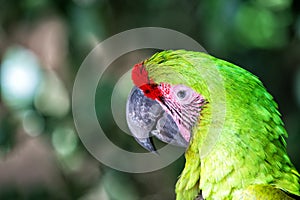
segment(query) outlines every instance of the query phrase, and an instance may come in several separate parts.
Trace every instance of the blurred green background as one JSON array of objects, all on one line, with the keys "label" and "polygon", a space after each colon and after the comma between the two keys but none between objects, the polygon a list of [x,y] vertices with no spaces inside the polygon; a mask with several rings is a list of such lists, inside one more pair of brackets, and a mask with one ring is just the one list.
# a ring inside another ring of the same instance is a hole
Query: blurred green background
[{"label": "blurred green background", "polygon": [[[170,28],[188,35],[200,43],[210,54],[244,67],[259,77],[277,102],[289,135],[287,141],[289,154],[298,171],[300,168],[300,1],[284,0],[230,0],[226,1],[216,0],[193,0],[189,1],[169,0],[162,1],[80,0],[67,1],[51,0],[9,0],[0,0],[0,56],[1,78],[0,123],[0,199],[30,199],[131,200],[174,199],[174,184],[183,167],[185,159],[181,158],[166,168],[154,172],[142,174],[133,174],[116,171],[101,164],[88,153],[77,136],[71,112],[71,98],[73,82],[77,71],[86,56],[98,43],[115,34],[133,28],[151,26]],[[113,141],[124,148],[142,150],[130,136],[124,136],[113,120],[110,108],[109,96],[121,72],[116,69],[108,73],[102,81],[101,91],[96,96],[96,108],[101,122]],[[130,55],[126,58],[116,61],[117,65],[130,66]]]}]

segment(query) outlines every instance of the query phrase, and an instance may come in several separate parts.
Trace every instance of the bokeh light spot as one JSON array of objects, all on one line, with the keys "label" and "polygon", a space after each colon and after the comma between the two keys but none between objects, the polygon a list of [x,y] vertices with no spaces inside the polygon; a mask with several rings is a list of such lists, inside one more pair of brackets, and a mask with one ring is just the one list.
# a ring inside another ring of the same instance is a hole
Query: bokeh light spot
[{"label": "bokeh light spot", "polygon": [[77,140],[77,136],[72,128],[68,127],[60,127],[55,129],[52,135],[52,143],[57,153],[63,156],[65,156],[69,155],[75,151],[78,141]]},{"label": "bokeh light spot", "polygon": [[258,4],[262,6],[278,10],[286,9],[286,8],[290,7],[290,6],[292,2],[292,0],[256,0],[257,4]]},{"label": "bokeh light spot", "polygon": [[44,80],[40,86],[34,101],[36,108],[42,113],[48,116],[58,117],[62,117],[66,115],[68,112],[70,108],[70,101],[67,90],[66,89],[63,84],[63,83],[57,76],[54,72],[50,71],[44,75]]},{"label": "bokeh light spot", "polygon": [[43,118],[36,112],[32,110],[27,110],[29,111],[25,111],[24,115],[23,113],[22,121],[23,127],[26,133],[31,136],[37,136],[41,134],[44,129],[45,122]]},{"label": "bokeh light spot", "polygon": [[2,96],[3,100],[9,107],[16,108],[21,108],[28,105],[32,103],[36,90],[40,82],[41,74],[40,68],[38,60],[34,54],[30,51],[24,48],[19,46],[15,46],[8,49],[5,54],[3,58],[2,66],[1,71],[1,84]]},{"label": "bokeh light spot", "polygon": [[238,11],[236,17],[235,24],[237,31],[237,35],[243,45],[247,46],[251,46],[255,47],[264,48],[280,47],[286,43],[287,33],[284,28],[287,24],[287,20],[280,17],[273,12],[269,9],[245,3],[241,7]]}]

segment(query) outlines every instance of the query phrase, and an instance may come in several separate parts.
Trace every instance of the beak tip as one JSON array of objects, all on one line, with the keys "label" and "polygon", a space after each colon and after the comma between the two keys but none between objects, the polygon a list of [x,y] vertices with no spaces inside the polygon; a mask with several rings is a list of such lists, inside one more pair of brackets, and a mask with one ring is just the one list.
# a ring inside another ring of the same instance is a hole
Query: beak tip
[{"label": "beak tip", "polygon": [[135,138],[136,141],[144,148],[150,152],[157,154],[158,154],[156,150],[155,146],[154,146],[151,138]]}]

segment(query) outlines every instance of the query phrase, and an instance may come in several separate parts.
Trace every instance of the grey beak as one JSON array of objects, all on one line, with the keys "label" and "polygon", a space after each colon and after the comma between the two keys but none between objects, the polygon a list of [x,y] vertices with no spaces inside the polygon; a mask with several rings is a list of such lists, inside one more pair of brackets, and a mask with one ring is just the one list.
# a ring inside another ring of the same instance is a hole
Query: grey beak
[{"label": "grey beak", "polygon": [[182,137],[176,124],[170,115],[165,112],[162,108],[159,103],[154,100],[148,98],[144,96],[143,92],[138,88],[134,87],[129,95],[127,102],[126,111],[127,123],[130,130],[132,134],[138,143],[147,150],[151,152],[156,152],[151,136],[155,136],[160,140],[164,142],[179,146],[186,147],[188,146],[188,142]]}]

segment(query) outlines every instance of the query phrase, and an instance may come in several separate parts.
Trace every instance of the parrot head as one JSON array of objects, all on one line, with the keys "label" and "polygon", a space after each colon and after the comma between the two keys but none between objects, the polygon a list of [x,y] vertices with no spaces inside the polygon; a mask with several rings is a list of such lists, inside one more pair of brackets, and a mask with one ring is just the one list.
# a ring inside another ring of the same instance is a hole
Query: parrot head
[{"label": "parrot head", "polygon": [[[155,54],[149,59],[135,65],[132,70],[132,78],[134,85],[128,98],[126,111],[128,125],[130,130],[138,143],[149,151],[156,151],[151,138],[153,136],[164,142],[183,147],[188,147],[190,141],[192,137],[192,132],[193,128],[198,122],[201,111],[207,103],[206,99],[199,93],[193,89],[188,81],[188,77],[182,76],[189,73],[173,73],[179,70],[184,71],[190,70],[182,68],[177,64],[168,62],[173,60],[166,56],[165,52]],[[180,58],[177,58],[177,63],[180,63]],[[172,54],[167,56],[177,56]],[[165,67],[170,67],[166,71]]]}]

